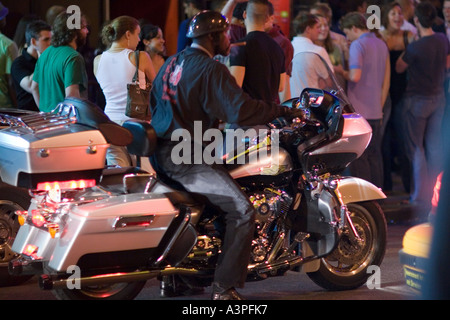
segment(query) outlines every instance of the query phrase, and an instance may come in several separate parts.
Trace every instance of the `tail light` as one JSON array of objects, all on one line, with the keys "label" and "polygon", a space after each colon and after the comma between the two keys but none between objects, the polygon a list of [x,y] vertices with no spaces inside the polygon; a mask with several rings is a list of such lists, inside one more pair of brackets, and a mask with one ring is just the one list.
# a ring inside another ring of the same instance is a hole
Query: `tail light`
[{"label": "tail light", "polygon": [[28,244],[24,249],[22,253],[25,255],[30,256],[35,256],[38,250],[38,247],[34,245]]},{"label": "tail light", "polygon": [[40,191],[63,190],[72,189],[81,189],[86,188],[93,187],[97,184],[96,183],[95,179],[88,179],[86,180],[83,179],[79,180],[61,181],[45,182],[41,182],[37,184],[37,190]]},{"label": "tail light", "polygon": [[46,230],[49,232],[52,238],[55,238],[55,236],[60,230],[60,224],[52,222],[53,218],[49,215],[45,215],[39,210],[33,209],[30,216],[28,215],[28,211],[16,211],[15,214],[17,215],[19,223],[22,227],[26,221],[33,224],[35,227]]},{"label": "tail light", "polygon": [[46,218],[37,210],[32,210],[32,215],[31,219],[34,225],[39,228],[44,226],[46,222]]},{"label": "tail light", "polygon": [[96,183],[96,179],[82,179],[78,180],[42,182],[37,184],[37,188],[32,191],[41,191],[34,194],[40,200],[36,200],[36,208],[28,211],[15,211],[19,223],[22,227],[26,223],[34,226],[39,229],[47,231],[53,239],[54,237],[63,231],[65,224],[65,217],[68,212],[68,206],[70,206],[71,196],[73,190],[95,187]]},{"label": "tail light", "polygon": [[438,176],[436,180],[436,183],[434,187],[432,200],[431,203],[432,204],[431,213],[434,214],[436,213],[437,208],[439,200],[439,194],[441,186],[442,175],[443,173],[441,172]]}]

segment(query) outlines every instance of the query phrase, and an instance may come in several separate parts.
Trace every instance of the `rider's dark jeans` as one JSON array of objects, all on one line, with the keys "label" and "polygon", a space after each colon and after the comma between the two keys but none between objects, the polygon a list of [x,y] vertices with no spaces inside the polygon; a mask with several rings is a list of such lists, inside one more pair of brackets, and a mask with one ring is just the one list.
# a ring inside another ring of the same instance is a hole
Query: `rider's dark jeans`
[{"label": "rider's dark jeans", "polygon": [[216,268],[214,280],[221,288],[227,289],[233,287],[243,287],[246,277],[254,228],[255,209],[246,195],[232,178],[222,165],[192,164],[174,164],[171,158],[172,149],[178,142],[160,141],[156,152],[151,158],[152,165],[156,172],[164,174],[169,178],[179,183],[189,192],[198,193],[207,197],[212,204],[218,207],[225,213],[226,229],[222,252]]}]

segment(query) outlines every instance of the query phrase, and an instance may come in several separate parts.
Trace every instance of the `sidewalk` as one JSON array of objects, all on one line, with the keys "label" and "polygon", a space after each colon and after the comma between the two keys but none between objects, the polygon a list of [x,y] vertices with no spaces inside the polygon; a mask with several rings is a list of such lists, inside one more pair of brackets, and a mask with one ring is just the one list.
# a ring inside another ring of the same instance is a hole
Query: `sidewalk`
[{"label": "sidewalk", "polygon": [[393,190],[389,192],[385,192],[387,198],[379,201],[380,205],[384,211],[387,223],[390,224],[406,224],[415,225],[427,221],[428,217],[428,210],[421,209],[409,203],[409,195],[404,190],[399,176],[393,173],[393,184],[394,182]]}]

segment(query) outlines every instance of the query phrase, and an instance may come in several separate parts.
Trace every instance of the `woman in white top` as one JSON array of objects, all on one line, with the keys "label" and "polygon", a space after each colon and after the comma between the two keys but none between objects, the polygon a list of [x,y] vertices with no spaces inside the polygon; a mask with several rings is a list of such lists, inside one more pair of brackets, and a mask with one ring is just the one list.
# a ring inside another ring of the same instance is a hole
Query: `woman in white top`
[{"label": "woman in white top", "polygon": [[[104,27],[102,31],[102,41],[110,48],[94,59],[94,73],[102,89],[106,100],[105,112],[112,121],[121,124],[130,118],[125,115],[127,97],[127,84],[131,82],[136,70],[136,60],[134,52],[140,40],[139,36],[140,32],[139,22],[134,18],[127,16],[120,16]],[[147,80],[151,82],[155,79],[155,73],[152,62],[147,52],[140,50],[139,61],[139,83],[143,88]],[[132,163],[125,147],[120,147],[111,145],[107,154],[107,165],[130,166]]]}]

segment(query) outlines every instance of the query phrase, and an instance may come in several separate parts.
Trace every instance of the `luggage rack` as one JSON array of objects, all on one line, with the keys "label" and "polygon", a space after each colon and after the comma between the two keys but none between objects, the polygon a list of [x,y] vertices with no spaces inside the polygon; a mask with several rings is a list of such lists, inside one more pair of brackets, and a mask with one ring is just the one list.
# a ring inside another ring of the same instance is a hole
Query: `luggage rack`
[{"label": "luggage rack", "polygon": [[21,116],[13,116],[4,114],[0,114],[0,124],[9,126],[16,129],[22,128],[33,133],[37,133],[63,127],[69,124],[76,123],[77,121],[77,109],[71,104],[60,103],[55,109],[50,112],[43,112],[32,114],[28,114]]}]

